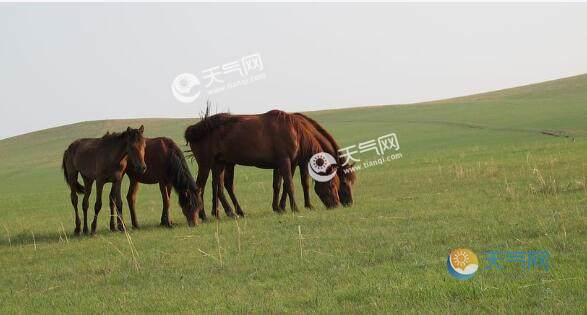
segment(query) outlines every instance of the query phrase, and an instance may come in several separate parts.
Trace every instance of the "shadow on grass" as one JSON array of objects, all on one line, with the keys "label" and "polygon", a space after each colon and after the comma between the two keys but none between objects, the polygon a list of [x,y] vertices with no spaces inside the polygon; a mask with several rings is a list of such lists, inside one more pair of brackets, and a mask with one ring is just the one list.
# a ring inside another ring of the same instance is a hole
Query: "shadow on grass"
[{"label": "shadow on grass", "polygon": [[[101,236],[113,235],[118,234],[124,237],[124,233],[120,231],[111,231],[107,228],[98,228],[95,235],[80,233],[81,234],[76,236],[72,230],[66,231],[64,235],[63,231],[47,232],[35,232],[31,230],[25,231],[10,235],[10,241],[8,240],[8,236],[5,234],[0,243],[0,247],[6,247],[33,246],[36,244],[47,244],[74,241],[80,241],[88,239],[92,239]],[[186,228],[188,224],[174,224],[173,228],[165,227],[155,223],[141,225],[139,229],[128,228],[130,235],[136,234],[145,231],[162,231],[171,230],[179,228]]]},{"label": "shadow on grass", "polygon": [[[54,244],[62,242],[82,241],[88,239],[93,239],[100,236],[119,235],[124,236],[124,233],[120,231],[110,231],[108,227],[101,226],[97,230],[95,235],[80,233],[80,235],[75,235],[71,226],[65,228],[65,232],[58,228],[54,231],[43,231],[39,232],[29,229],[21,230],[14,234],[0,233],[0,248],[21,247],[48,244]],[[166,227],[154,222],[150,223],[141,224],[138,230],[129,226],[128,230],[131,236],[138,235],[143,232],[158,231],[171,231],[179,229],[187,229],[188,227],[184,220],[174,221],[173,227]],[[271,211],[254,214],[255,220],[271,218],[271,217],[279,219],[283,216],[290,215],[289,211],[277,214]],[[206,220],[202,222],[200,228],[211,224],[215,224],[217,219],[209,215]],[[220,223],[234,222],[234,219],[221,215]],[[241,218],[237,220],[246,220],[246,218]],[[296,215],[301,215],[304,213],[300,213]],[[195,227],[196,231],[199,228]]]}]

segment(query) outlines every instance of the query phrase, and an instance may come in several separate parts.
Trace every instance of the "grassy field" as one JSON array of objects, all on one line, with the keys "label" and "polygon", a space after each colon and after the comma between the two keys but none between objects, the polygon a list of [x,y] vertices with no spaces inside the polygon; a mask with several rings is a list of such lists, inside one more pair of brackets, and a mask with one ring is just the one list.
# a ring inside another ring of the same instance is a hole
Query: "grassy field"
[{"label": "grassy field", "polygon": [[[271,211],[271,171],[237,166],[237,193],[248,217],[237,221],[223,217],[189,230],[174,197],[171,212],[177,226],[171,230],[158,227],[161,205],[158,187],[141,185],[137,209],[142,229],[130,231],[134,252],[126,235],[108,230],[108,210],[103,208],[96,237],[73,237],[73,214],[60,166],[62,152],[74,138],[100,136],[107,130],[116,130],[145,123],[147,136],[170,136],[183,145],[182,132],[195,119],[158,119],[86,122],[42,131],[0,141],[0,313],[192,312],[285,313],[389,313],[393,312],[434,313],[462,313],[476,311],[508,313],[587,313],[587,216],[587,75],[513,89],[418,105],[373,107],[317,112],[309,114],[333,133],[341,146],[353,145],[393,132],[397,133],[403,158],[358,171],[354,207],[325,210],[315,195],[311,196],[317,210],[277,215]],[[509,265],[502,271],[479,271],[472,280],[458,281],[448,274],[445,262],[449,250],[464,246],[478,253],[490,250],[547,250],[550,254],[550,270],[525,270]],[[356,155],[364,161],[377,159],[375,152]],[[303,205],[299,181],[296,175],[298,203]],[[545,135],[543,131],[570,136],[564,137]]]}]

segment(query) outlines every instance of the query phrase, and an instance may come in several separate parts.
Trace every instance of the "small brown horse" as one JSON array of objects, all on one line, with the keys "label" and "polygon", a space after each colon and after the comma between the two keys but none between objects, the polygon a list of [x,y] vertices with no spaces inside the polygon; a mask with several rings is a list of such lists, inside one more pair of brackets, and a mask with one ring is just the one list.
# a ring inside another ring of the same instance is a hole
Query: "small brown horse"
[{"label": "small brown horse", "polygon": [[[196,182],[200,204],[197,210],[200,216],[203,209],[203,192],[210,170],[213,176],[212,189],[213,201],[212,212],[217,215],[219,188],[224,169],[228,166],[237,164],[268,169],[278,169],[285,182],[285,190],[288,194],[292,211],[297,211],[298,207],[295,201],[291,170],[293,166],[308,162],[311,156],[322,151],[320,144],[301,122],[301,118],[281,111],[274,110],[263,114],[255,115],[232,115],[224,113],[204,117],[201,121],[187,128],[185,132],[185,137],[197,161],[199,168]],[[330,183],[317,183],[319,194],[334,204],[338,203],[338,193]]]},{"label": "small brown horse", "polygon": [[[332,135],[317,122],[303,114],[299,113],[293,113],[300,117],[310,124],[308,130],[312,131],[317,138],[324,137],[328,142],[322,144],[323,151],[334,157],[338,165],[336,169],[337,174],[333,180],[338,183],[338,192],[339,198],[343,206],[350,206],[353,202],[352,187],[356,181],[356,176],[352,169],[352,165],[346,163],[340,158],[339,151],[340,148]],[[286,203],[286,196],[285,187],[278,207],[277,204],[277,199],[279,195],[282,179],[277,170],[274,170],[274,177],[273,186],[274,190],[273,201],[273,209],[276,211],[284,211]],[[305,208],[313,209],[309,196],[308,174],[307,165],[300,165],[300,177],[304,193]],[[325,200],[322,200],[328,208]],[[292,173],[296,170],[293,168]]]},{"label": "small brown horse", "polygon": [[[147,171],[141,174],[132,168],[128,168],[126,172],[130,180],[130,184],[127,196],[127,199],[130,211],[132,224],[135,229],[139,227],[136,217],[135,210],[135,204],[136,198],[139,188],[139,183],[148,184],[159,184],[160,189],[163,202],[163,208],[161,218],[161,226],[172,227],[172,222],[169,217],[169,212],[171,192],[172,187],[179,196],[179,203],[190,227],[195,225],[196,193],[196,184],[194,179],[190,172],[182,151],[173,140],[163,137],[158,138],[146,138],[145,158],[145,162],[147,166]],[[114,204],[111,199],[110,208],[112,215],[114,210]],[[112,227],[115,221],[111,221]]]},{"label": "small brown horse", "polygon": [[[121,133],[107,133],[101,138],[89,138],[79,139],[70,144],[63,156],[62,167],[65,179],[71,191],[70,196],[75,212],[75,222],[76,226],[74,233],[79,236],[81,223],[78,211],[78,194],[85,194],[82,205],[84,217],[84,223],[83,230],[84,234],[88,234],[87,213],[92,186],[95,180],[97,194],[94,208],[95,214],[91,229],[92,235],[96,231],[98,215],[102,205],[102,191],[105,183],[112,182],[111,199],[115,200],[118,214],[118,230],[124,230],[124,225],[122,221],[122,202],[120,194],[122,177],[130,160],[138,173],[144,173],[147,167],[144,160],[145,150],[144,127],[142,126],[138,129],[132,129],[128,127],[126,131]],[[78,174],[81,174],[84,182],[83,187],[77,180]]]}]

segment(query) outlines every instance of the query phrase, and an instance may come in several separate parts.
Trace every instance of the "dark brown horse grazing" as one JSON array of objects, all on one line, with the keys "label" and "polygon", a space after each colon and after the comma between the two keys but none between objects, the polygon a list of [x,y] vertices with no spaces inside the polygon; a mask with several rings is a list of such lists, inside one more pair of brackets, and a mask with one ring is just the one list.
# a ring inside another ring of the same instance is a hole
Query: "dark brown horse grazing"
[{"label": "dark brown horse grazing", "polygon": [[[147,167],[147,171],[141,174],[132,168],[128,168],[126,172],[130,180],[129,190],[127,196],[131,217],[132,224],[135,229],[139,227],[136,217],[135,210],[135,204],[136,198],[139,188],[139,183],[148,184],[159,184],[163,202],[163,208],[161,218],[161,226],[172,227],[172,222],[169,217],[169,211],[171,192],[172,187],[179,196],[179,203],[190,227],[195,225],[196,193],[196,183],[190,172],[182,151],[170,138],[159,137],[161,138],[146,139],[145,156],[145,162]],[[114,208],[114,204],[111,200],[110,207],[112,215]],[[110,224],[112,228],[114,222],[112,217]]]},{"label": "dark brown horse grazing", "polygon": [[[350,206],[353,202],[352,187],[356,181],[356,176],[352,169],[352,165],[348,164],[344,165],[345,161],[340,158],[339,151],[340,148],[331,134],[322,127],[319,123],[303,114],[299,113],[293,113],[307,121],[311,125],[307,128],[319,138],[324,137],[328,143],[323,145],[323,152],[328,153],[334,157],[337,163],[336,176],[333,180],[338,182],[338,192],[339,198],[343,206]],[[278,207],[277,202],[282,179],[278,172],[274,169],[274,179],[273,186],[274,190],[273,207],[274,211],[281,211],[285,210],[286,200],[287,195],[284,190]],[[305,208],[312,208],[311,202],[309,198],[308,175],[307,165],[300,165],[300,177],[304,193]],[[323,201],[328,208],[328,206],[323,199]]]},{"label": "dark brown horse grazing", "polygon": [[[84,223],[83,230],[84,234],[88,234],[87,219],[87,212],[89,205],[89,199],[93,182],[96,181],[96,202],[94,207],[95,213],[91,231],[93,235],[96,230],[98,216],[102,205],[102,191],[105,183],[113,182],[110,195],[115,201],[118,214],[118,230],[124,230],[124,225],[122,221],[122,202],[120,194],[121,181],[130,159],[138,174],[147,171],[144,159],[145,151],[145,140],[143,136],[144,129],[143,125],[139,129],[132,129],[128,127],[126,131],[121,133],[107,133],[101,138],[89,138],[79,139],[70,144],[63,156],[62,167],[65,179],[71,191],[70,196],[75,212],[75,222],[76,226],[74,233],[79,236],[81,223],[78,211],[78,193],[83,193],[84,197],[82,205],[84,217]],[[78,174],[81,174],[84,182],[83,187],[77,180]]]},{"label": "dark brown horse grazing", "polygon": [[[213,201],[212,212],[217,215],[219,188],[222,173],[227,166],[238,164],[268,169],[278,169],[285,182],[285,190],[289,197],[292,211],[298,210],[295,200],[291,173],[292,167],[308,161],[311,156],[322,151],[320,144],[301,122],[301,118],[281,111],[274,110],[263,114],[255,115],[232,115],[224,113],[205,117],[199,122],[187,128],[185,132],[185,137],[197,161],[199,168],[196,182],[200,204],[197,211],[199,214],[203,209],[203,192],[210,170],[212,170],[213,179],[212,188]],[[318,183],[327,189],[319,190],[333,204],[338,203],[338,194],[329,183]]]},{"label": "dark brown horse grazing", "polygon": [[[356,180],[355,173],[348,170],[353,166],[347,165],[343,166],[344,162],[340,158],[338,153],[339,147],[333,137],[325,129],[312,119],[300,113],[292,114],[298,116],[306,122],[301,121],[307,130],[313,133],[315,138],[320,144],[323,151],[335,157],[337,165],[336,168],[337,175],[327,183],[335,187],[329,188],[324,184],[315,183],[315,190],[318,195],[327,208],[337,207],[338,203],[332,203],[331,199],[321,197],[328,195],[319,192],[320,189],[334,190],[338,192],[339,199],[344,206],[349,206],[353,203],[352,196],[352,186]],[[282,177],[277,169],[273,170],[273,188],[274,192],[272,206],[274,211],[281,212],[285,210],[286,200],[287,195],[285,188],[278,205],[279,194],[282,183]],[[299,165],[301,182],[304,194],[305,207],[310,209],[313,208],[310,200],[309,191],[309,178],[307,164]],[[234,165],[227,165],[223,176],[221,176],[221,183],[224,176],[225,187],[230,195],[236,208],[238,213],[240,206],[234,197],[233,185]],[[227,203],[222,193],[222,184],[219,188],[219,196],[227,215],[231,216],[231,208]],[[295,170],[295,166],[292,170],[292,177]],[[335,170],[329,169],[327,174]]]}]

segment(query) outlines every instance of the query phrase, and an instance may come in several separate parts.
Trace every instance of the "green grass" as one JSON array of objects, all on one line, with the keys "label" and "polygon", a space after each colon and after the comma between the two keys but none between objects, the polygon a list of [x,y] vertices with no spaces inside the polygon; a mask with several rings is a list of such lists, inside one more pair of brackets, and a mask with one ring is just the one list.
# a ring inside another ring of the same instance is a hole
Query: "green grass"
[{"label": "green grass", "polygon": [[[42,131],[0,141],[0,309],[0,313],[181,312],[297,313],[484,312],[517,313],[586,313],[587,222],[586,218],[587,174],[587,75],[513,89],[413,106],[385,106],[316,112],[310,114],[333,133],[342,146],[357,144],[394,131],[398,135],[403,158],[359,171],[353,207],[326,211],[314,194],[312,198],[317,210],[277,215],[271,211],[271,171],[237,166],[237,194],[248,216],[236,222],[225,217],[189,230],[174,197],[171,211],[177,227],[170,230],[158,227],[161,201],[157,186],[141,186],[137,210],[142,229],[129,232],[138,253],[138,271],[125,235],[108,231],[108,209],[102,208],[97,237],[73,237],[73,213],[60,167],[61,155],[69,142],[79,137],[96,137],[107,131],[145,123],[147,136],[169,136],[183,144],[182,131],[193,119],[158,119],[86,122]],[[446,257],[451,248],[467,247],[478,253],[489,250],[547,250],[550,254],[550,271],[522,271],[509,264],[504,271],[479,271],[471,281],[457,281],[446,271]],[[576,139],[543,135],[542,130],[559,131]],[[364,160],[376,159],[374,152],[357,155]],[[302,205],[301,190],[296,177],[298,203]],[[68,238],[60,231],[63,224]],[[298,228],[303,236],[301,248]],[[205,202],[209,213],[209,195]]]}]

